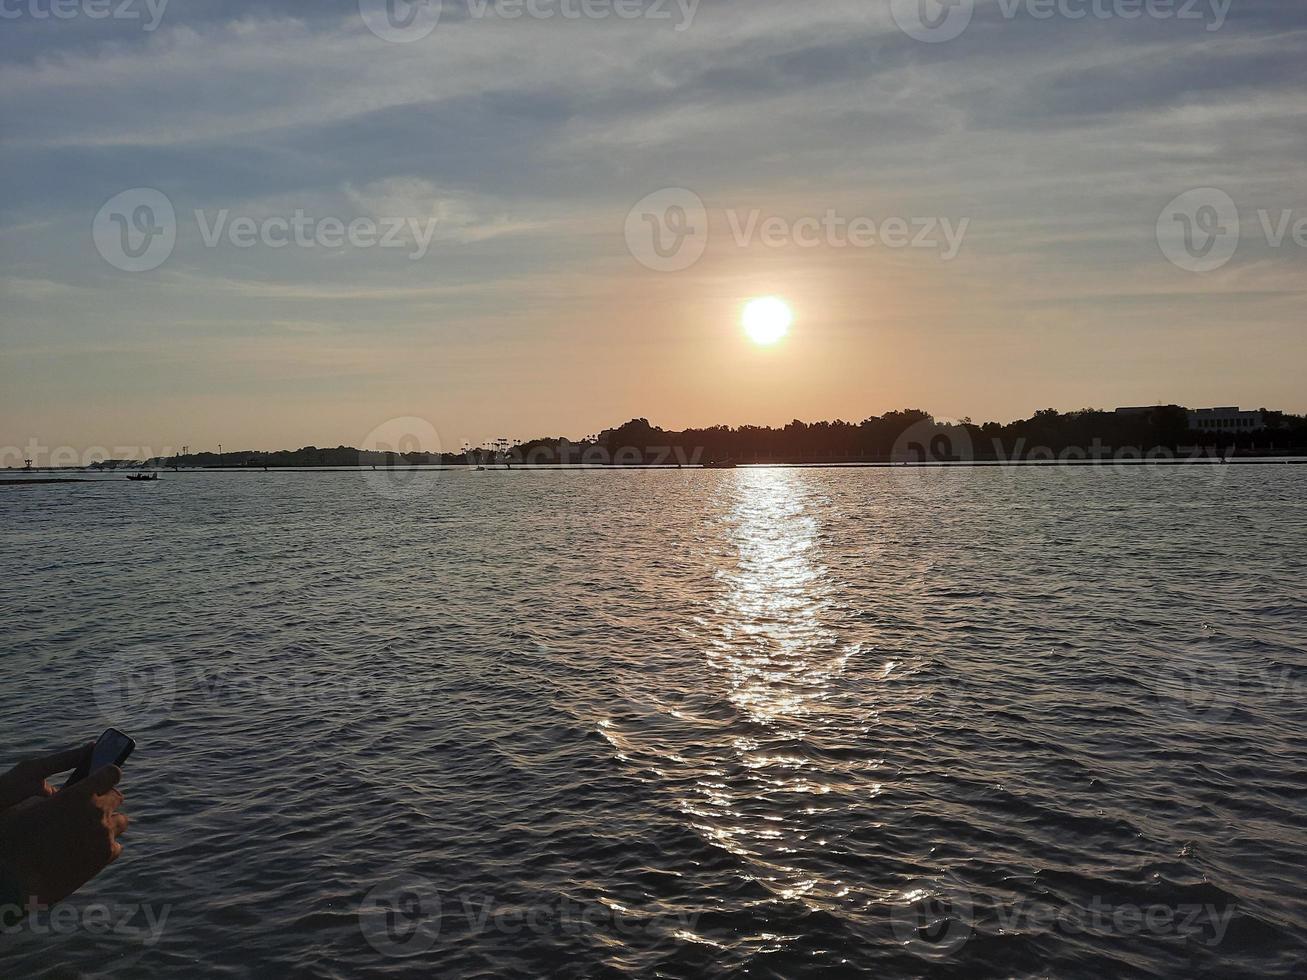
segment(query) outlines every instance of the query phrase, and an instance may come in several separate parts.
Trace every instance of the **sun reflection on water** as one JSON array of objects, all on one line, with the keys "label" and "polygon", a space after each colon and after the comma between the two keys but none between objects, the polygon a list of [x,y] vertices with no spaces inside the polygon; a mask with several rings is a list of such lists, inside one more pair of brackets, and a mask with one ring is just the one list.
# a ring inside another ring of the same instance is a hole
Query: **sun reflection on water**
[{"label": "sun reflection on water", "polygon": [[[867,703],[850,690],[845,673],[861,648],[849,641],[849,622],[835,602],[841,587],[823,561],[822,489],[799,471],[739,469],[721,479],[712,510],[721,520],[712,527],[718,546],[711,556],[716,587],[705,591],[702,615],[686,622],[681,632],[689,645],[684,660],[631,679],[632,715],[599,725],[615,752],[671,798],[672,806],[703,841],[733,856],[757,893],[744,901],[750,907],[794,904],[838,914],[849,907],[854,887],[846,877],[847,861],[836,856],[849,808],[866,806],[883,791],[876,766],[863,751],[872,718]],[[735,946],[759,951],[784,947],[791,939],[763,930],[737,938]]]},{"label": "sun reflection on water", "polygon": [[796,722],[821,709],[833,679],[842,672],[850,651],[837,648],[837,638],[823,616],[829,604],[826,570],[821,566],[817,552],[819,525],[791,471],[745,471],[739,476],[730,534],[738,553],[737,565],[720,573],[728,585],[721,636],[713,640],[708,651],[710,665],[730,679],[730,700],[754,719],[767,724],[785,718]]},{"label": "sun reflection on water", "polygon": [[[832,621],[832,583],[821,558],[820,523],[809,486],[793,471],[738,471],[726,491],[733,494],[726,526],[735,561],[718,571],[721,607],[703,638],[710,675],[720,677],[738,721],[731,738],[718,740],[716,756],[678,803],[703,838],[746,861],[749,876],[777,900],[827,908],[837,905],[851,892],[848,884],[821,870],[830,845],[822,820],[830,810],[817,804],[849,780],[844,764],[822,756],[821,747],[863,734],[848,725],[847,705],[840,705],[842,676],[857,647],[843,643]],[[868,797],[880,792],[880,784],[868,783]]]}]

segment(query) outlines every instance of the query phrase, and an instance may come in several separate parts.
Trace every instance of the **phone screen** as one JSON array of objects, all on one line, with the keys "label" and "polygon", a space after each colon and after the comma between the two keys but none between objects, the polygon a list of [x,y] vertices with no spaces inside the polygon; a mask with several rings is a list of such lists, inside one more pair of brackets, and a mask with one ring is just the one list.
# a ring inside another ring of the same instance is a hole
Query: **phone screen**
[{"label": "phone screen", "polygon": [[66,787],[109,765],[122,765],[131,753],[135,746],[134,740],[116,728],[109,728],[103,732],[96,742],[88,759],[77,767],[64,785]]},{"label": "phone screen", "polygon": [[120,758],[124,760],[134,746],[134,741],[123,733],[111,728],[102,734],[93,748],[89,770],[90,774],[108,765],[118,764]]}]

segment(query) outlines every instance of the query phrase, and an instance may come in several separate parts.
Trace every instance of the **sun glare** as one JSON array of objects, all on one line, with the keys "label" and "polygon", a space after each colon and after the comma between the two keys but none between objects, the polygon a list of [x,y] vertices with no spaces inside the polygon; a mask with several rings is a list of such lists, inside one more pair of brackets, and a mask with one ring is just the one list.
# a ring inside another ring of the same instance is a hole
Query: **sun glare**
[{"label": "sun glare", "polygon": [[794,320],[794,315],[790,307],[781,299],[774,297],[765,297],[752,300],[745,306],[742,319],[745,332],[754,343],[764,346],[770,346],[776,344],[786,336]]}]

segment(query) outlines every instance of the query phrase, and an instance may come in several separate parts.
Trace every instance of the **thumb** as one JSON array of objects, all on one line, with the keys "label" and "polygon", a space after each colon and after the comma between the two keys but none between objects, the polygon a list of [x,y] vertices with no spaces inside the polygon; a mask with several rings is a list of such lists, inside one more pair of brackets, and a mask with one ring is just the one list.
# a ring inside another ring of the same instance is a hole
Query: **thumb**
[{"label": "thumb", "polygon": [[94,744],[89,742],[75,748],[29,760],[29,763],[41,777],[47,777],[73,768],[80,764],[89,754],[92,750]]},{"label": "thumb", "polygon": [[85,779],[70,788],[70,793],[85,796],[103,794],[114,788],[120,780],[123,772],[117,765],[108,765],[91,774]]}]

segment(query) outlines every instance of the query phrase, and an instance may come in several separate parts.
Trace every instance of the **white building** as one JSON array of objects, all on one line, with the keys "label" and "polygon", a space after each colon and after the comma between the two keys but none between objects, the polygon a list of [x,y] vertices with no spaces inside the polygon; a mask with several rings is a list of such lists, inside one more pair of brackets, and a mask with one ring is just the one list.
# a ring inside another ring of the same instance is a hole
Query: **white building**
[{"label": "white building", "polygon": [[1261,411],[1242,411],[1236,407],[1221,407],[1217,408],[1188,410],[1189,427],[1193,430],[1219,432],[1249,432],[1264,429],[1265,421]]}]

